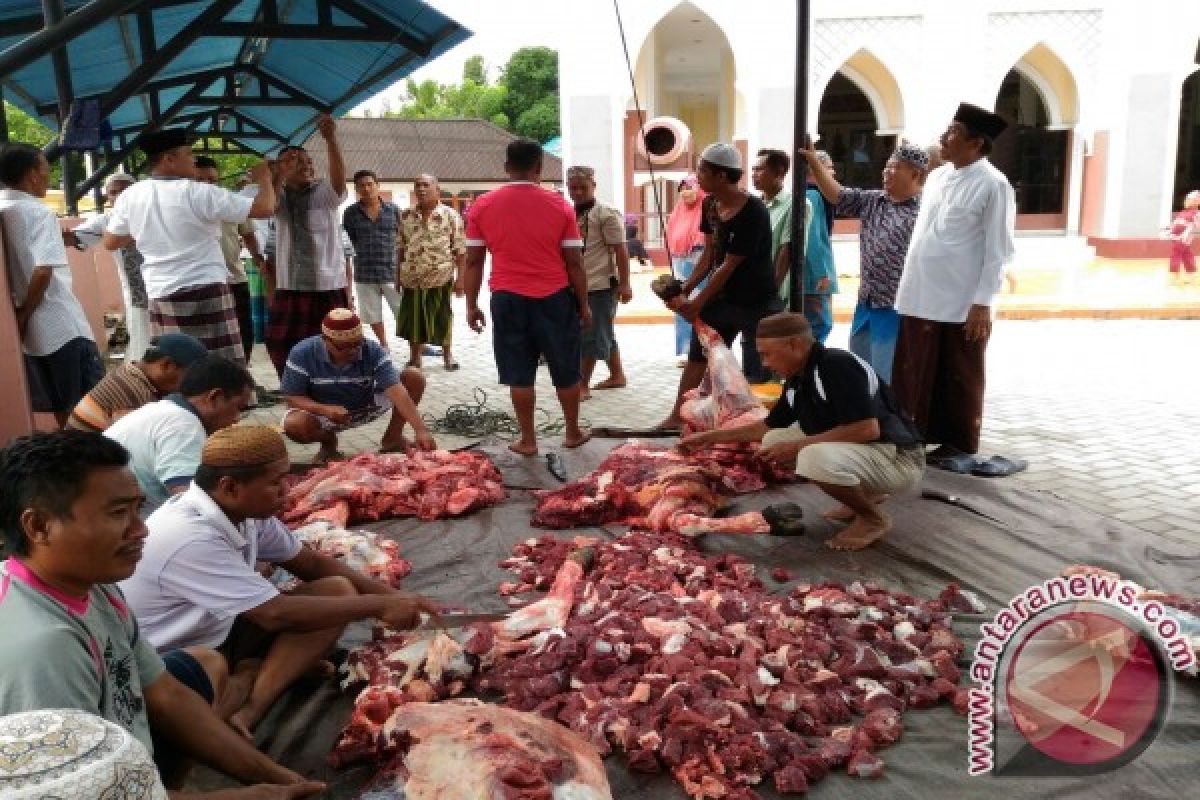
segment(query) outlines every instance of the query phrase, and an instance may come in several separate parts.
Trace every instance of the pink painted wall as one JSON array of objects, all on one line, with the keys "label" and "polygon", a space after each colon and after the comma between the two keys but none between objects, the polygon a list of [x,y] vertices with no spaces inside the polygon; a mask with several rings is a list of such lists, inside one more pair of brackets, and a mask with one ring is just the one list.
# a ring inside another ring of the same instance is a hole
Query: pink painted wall
[{"label": "pink painted wall", "polygon": [[26,381],[21,345],[11,300],[11,291],[8,283],[2,227],[0,229],[0,390],[7,401],[7,407],[4,413],[0,413],[0,446],[5,445],[13,439],[31,432],[34,428],[34,421],[30,407],[28,385]]}]

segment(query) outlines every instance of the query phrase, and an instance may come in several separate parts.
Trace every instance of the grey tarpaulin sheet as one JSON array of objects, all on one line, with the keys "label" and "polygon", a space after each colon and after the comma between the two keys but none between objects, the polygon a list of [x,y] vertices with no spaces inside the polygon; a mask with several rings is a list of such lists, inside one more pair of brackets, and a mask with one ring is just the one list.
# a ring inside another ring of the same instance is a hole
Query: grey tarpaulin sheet
[{"label": "grey tarpaulin sheet", "polygon": [[[1111,568],[1147,586],[1196,594],[1200,557],[1176,544],[1091,513],[1047,493],[1024,490],[1014,483],[928,472],[924,486],[959,496],[971,511],[915,495],[893,499],[887,506],[897,525],[881,545],[855,554],[835,553],[821,545],[834,529],[818,515],[832,504],[814,486],[796,485],[738,498],[738,510],[753,510],[786,498],[803,506],[810,530],[804,537],[783,539],[761,536],[709,536],[700,545],[709,552],[735,552],[762,566],[788,568],[795,580],[872,579],[890,588],[930,597],[952,579],[978,594],[989,606],[989,616],[1019,591],[1055,575],[1067,563],[1089,563]],[[811,798],[897,798],[1028,797],[1180,798],[1197,796],[1200,695],[1194,681],[1178,681],[1170,718],[1162,734],[1140,758],[1113,773],[1088,779],[969,778],[966,773],[966,720],[946,707],[904,714],[905,732],[898,744],[882,752],[888,768],[879,781],[862,781],[838,773],[815,785]],[[544,533],[528,526],[533,501],[527,491],[513,490],[505,504],[462,519],[436,522],[397,520],[372,526],[395,536],[414,568],[404,587],[477,611],[506,610],[494,588],[511,575],[496,566],[519,540]],[[330,798],[353,798],[371,770],[361,767],[337,774],[324,760],[350,710],[350,699],[327,687],[291,691],[259,729],[258,742],[284,765],[330,783]],[[606,760],[614,797],[635,800],[683,800],[684,796],[669,777],[630,774],[617,753]],[[504,452],[501,444],[489,447],[510,486],[560,486],[546,470],[544,457],[523,459]],[[592,441],[578,451],[560,451],[571,480],[586,474],[616,442]],[[981,617],[962,614],[956,627],[972,650]],[[229,785],[200,770],[192,781],[198,786]],[[568,537],[582,532],[616,537],[621,529],[557,532]],[[777,797],[767,785],[758,789],[765,798]],[[767,586],[776,585],[762,572]]]}]

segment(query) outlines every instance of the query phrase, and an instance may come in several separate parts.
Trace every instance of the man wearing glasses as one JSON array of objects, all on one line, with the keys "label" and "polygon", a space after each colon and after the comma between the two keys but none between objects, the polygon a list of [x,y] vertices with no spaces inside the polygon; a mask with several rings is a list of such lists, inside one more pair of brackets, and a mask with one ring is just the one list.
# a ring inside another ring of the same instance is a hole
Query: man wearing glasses
[{"label": "man wearing glasses", "polygon": [[296,443],[321,445],[314,461],[321,463],[344,457],[337,447],[339,432],[367,424],[390,411],[392,416],[381,440],[381,452],[404,451],[413,445],[402,435],[405,425],[412,425],[417,449],[434,450],[437,445],[416,409],[426,385],[420,370],[408,367],[398,374],[388,355],[377,342],[364,339],[360,318],[350,309],[338,308],[328,312],[322,321],[320,334],[300,341],[289,353],[280,384],[288,407],[283,422],[284,433]]}]

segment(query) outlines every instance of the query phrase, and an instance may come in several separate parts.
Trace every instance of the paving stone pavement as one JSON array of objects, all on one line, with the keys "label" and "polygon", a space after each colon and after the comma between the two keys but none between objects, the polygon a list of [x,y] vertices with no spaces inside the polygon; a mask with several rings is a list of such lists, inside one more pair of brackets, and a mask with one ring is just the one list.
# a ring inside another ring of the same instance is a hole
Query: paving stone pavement
[{"label": "paving stone pavement", "polygon": [[[1097,512],[1185,544],[1200,545],[1200,427],[1196,420],[1200,386],[1200,370],[1188,369],[1184,347],[1200,341],[1200,321],[1079,320],[1001,321],[994,328],[988,355],[988,391],[981,456],[996,453],[1028,459],[1029,470],[1009,480],[1065,497]],[[673,328],[667,324],[617,326],[629,380],[628,389],[595,392],[583,406],[584,421],[595,425],[650,426],[663,418],[674,396],[679,373],[672,356]],[[461,313],[456,316],[454,353],[461,370],[445,372],[440,357],[424,358],[428,387],[420,409],[428,415],[441,416],[453,404],[469,403],[482,390],[489,408],[512,412],[506,389],[497,384],[489,334],[477,335],[465,327]],[[376,448],[386,421],[344,434],[340,445],[348,454]],[[542,368],[537,382],[538,406],[555,420],[561,416],[547,373]],[[257,346],[251,367],[262,386],[278,385],[264,348]],[[247,415],[258,422],[279,423],[282,407],[258,409]],[[290,445],[294,461],[310,461],[316,447]],[[838,324],[828,344],[845,347],[847,326]],[[390,346],[398,362],[407,356],[407,344],[393,339]],[[449,435],[437,437],[445,447],[459,446],[470,441]],[[542,441],[543,451],[561,446],[557,436]],[[606,377],[604,366],[598,366],[596,380]]]}]

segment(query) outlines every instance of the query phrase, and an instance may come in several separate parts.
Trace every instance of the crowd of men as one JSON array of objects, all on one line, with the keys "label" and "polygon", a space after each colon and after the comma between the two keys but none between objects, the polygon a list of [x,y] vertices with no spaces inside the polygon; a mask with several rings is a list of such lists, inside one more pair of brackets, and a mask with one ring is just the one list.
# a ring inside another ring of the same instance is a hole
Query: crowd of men
[{"label": "crowd of men", "polygon": [[[319,119],[330,175],[318,179],[309,153],[293,146],[251,170],[241,191],[220,188],[215,163],[195,158],[184,131],[166,130],[143,137],[151,177],[140,182],[119,174],[108,181],[111,211],[66,234],[43,203],[50,168],[38,149],[10,144],[0,154],[0,211],[20,262],[10,267],[35,410],[54,413],[64,431],[21,438],[0,452],[0,529],[8,559],[0,563],[0,714],[48,708],[83,709],[118,723],[154,756],[167,788],[178,789],[194,759],[254,786],[212,798],[305,797],[322,790],[254,749],[254,730],[289,685],[328,668],[325,659],[348,623],[373,618],[403,629],[437,608],[301,546],[279,519],[290,465],[285,439],[318,446],[318,460],[340,458],[339,433],[387,415],[383,451],[437,447],[418,409],[426,384],[420,359],[427,344],[441,345],[446,369],[455,369],[450,336],[452,296],[465,296],[467,325],[478,333],[490,322],[479,300],[488,256],[492,345],[500,383],[509,387],[520,433],[510,449],[526,457],[538,453],[535,378],[544,363],[563,411],[566,448],[588,441],[578,411],[591,390],[620,388],[628,383],[613,325],[618,305],[631,299],[629,260],[621,213],[597,199],[594,171],[580,165],[567,171],[568,198],[540,187],[543,151],[533,140],[514,140],[504,154],[508,183],[476,200],[466,221],[441,201],[435,176],[418,178],[413,208],[403,210],[381,197],[377,175],[365,170],[352,175],[358,200],[340,213],[348,177],[332,118]],[[793,200],[783,188],[791,159],[778,149],[759,152],[751,174],[761,197],[741,189],[744,165],[736,147],[718,142],[702,151],[694,179],[696,235],[671,234],[695,261],[670,309],[690,325],[707,324],[729,346],[741,336],[746,374],[782,379],[783,395],[762,423],[686,436],[682,449],[726,441],[759,442],[761,456],[789,466],[839,504],[825,516],[844,527],[826,544],[853,551],[879,541],[892,527],[883,502],[918,484],[928,457],[951,461],[978,450],[991,311],[1012,251],[1013,192],[986,157],[1005,121],[964,103],[940,139],[945,165],[929,173],[927,152],[903,143],[887,162],[880,191],[843,187],[811,144],[800,151],[810,167],[805,253],[826,259],[833,212],[862,220],[861,283],[848,352],[826,346],[835,271],[806,270],[803,309],[785,313]],[[72,292],[65,246],[99,242],[116,253],[129,314],[142,313],[146,345],[106,376],[82,307]],[[265,276],[270,296],[265,342],[288,407],[278,427],[234,423],[256,398],[243,247]],[[676,400],[663,425],[678,426],[683,398],[705,375],[707,347],[693,327]],[[397,370],[382,320],[386,300],[410,349],[409,362]],[[301,580],[297,588],[282,590],[262,574],[277,565]],[[591,385],[601,360],[608,376]]]}]

